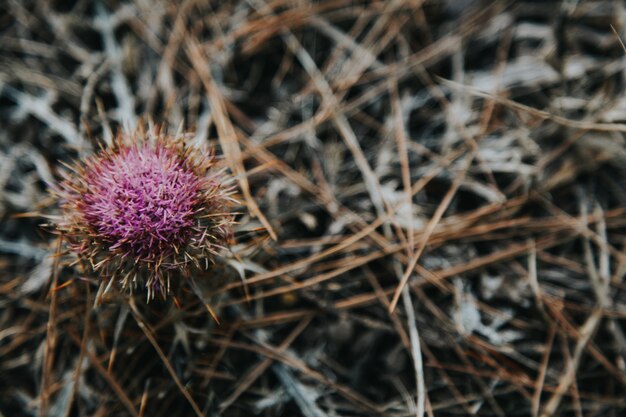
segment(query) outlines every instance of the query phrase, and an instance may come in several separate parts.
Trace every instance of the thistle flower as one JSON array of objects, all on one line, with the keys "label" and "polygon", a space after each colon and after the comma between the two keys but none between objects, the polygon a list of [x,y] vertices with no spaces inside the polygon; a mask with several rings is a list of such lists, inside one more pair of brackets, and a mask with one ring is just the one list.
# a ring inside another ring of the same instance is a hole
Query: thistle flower
[{"label": "thistle flower", "polygon": [[163,297],[169,292],[172,278],[188,276],[192,269],[208,269],[213,258],[225,249],[232,234],[233,215],[230,208],[237,202],[231,197],[233,190],[223,173],[214,169],[214,156],[205,150],[187,145],[182,137],[171,136],[154,127],[146,131],[141,128],[130,134],[119,134],[113,146],[69,167],[70,171],[62,172],[62,180],[51,189],[59,203],[62,213],[54,226],[69,244],[69,248],[105,278],[120,280],[122,287],[132,290],[139,285],[146,285],[148,300],[160,293]]}]

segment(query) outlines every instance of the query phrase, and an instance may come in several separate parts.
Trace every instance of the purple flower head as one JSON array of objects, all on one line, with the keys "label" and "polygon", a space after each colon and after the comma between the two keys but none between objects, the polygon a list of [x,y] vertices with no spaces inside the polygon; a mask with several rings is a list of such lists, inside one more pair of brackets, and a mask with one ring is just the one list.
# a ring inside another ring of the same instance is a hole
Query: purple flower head
[{"label": "purple flower head", "polygon": [[73,166],[71,172],[64,172],[62,181],[52,190],[59,200],[63,215],[55,226],[68,241],[71,249],[83,260],[88,262],[95,271],[103,272],[106,277],[119,279],[123,287],[132,289],[142,282],[147,287],[149,299],[159,292],[164,296],[169,290],[172,276],[187,276],[191,267],[207,269],[212,258],[225,248],[230,237],[233,220],[231,208],[237,202],[231,198],[232,190],[223,174],[214,170],[214,157],[204,150],[188,146],[182,138],[170,136],[156,129],[145,131],[141,129],[130,135],[120,135],[113,146]]},{"label": "purple flower head", "polygon": [[86,181],[89,186],[83,197],[82,209],[85,219],[104,241],[110,242],[109,250],[117,251],[125,256],[140,258],[146,261],[154,262],[171,254],[175,247],[182,247],[193,232],[194,212],[198,209],[196,197],[202,185],[201,180],[192,170],[186,167],[177,155],[159,144],[155,146],[145,143],[134,147],[124,148],[87,171]]}]

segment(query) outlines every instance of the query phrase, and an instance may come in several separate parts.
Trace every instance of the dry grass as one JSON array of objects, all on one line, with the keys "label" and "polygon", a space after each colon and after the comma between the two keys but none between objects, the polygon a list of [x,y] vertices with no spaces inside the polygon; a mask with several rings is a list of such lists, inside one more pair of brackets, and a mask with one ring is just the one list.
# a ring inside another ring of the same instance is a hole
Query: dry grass
[{"label": "dry grass", "polygon": [[[617,416],[626,413],[626,285],[626,148],[625,55],[610,25],[623,35],[624,10],[612,1],[523,2],[519,1],[186,0],[78,1],[10,0],[0,5],[0,394],[0,416],[392,416]],[[233,252],[173,300],[145,304],[144,300],[110,293],[102,305],[94,306],[99,278],[72,263],[62,244],[41,227],[42,219],[23,213],[54,212],[45,190],[63,163],[91,152],[118,128],[137,124],[144,117],[192,132],[196,141],[212,143],[240,184],[242,213]]]}]

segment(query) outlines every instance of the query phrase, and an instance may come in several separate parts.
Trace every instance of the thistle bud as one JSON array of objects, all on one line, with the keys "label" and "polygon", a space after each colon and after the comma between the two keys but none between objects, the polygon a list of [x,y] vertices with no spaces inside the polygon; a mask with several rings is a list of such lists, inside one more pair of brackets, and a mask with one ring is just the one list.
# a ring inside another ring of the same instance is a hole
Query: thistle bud
[{"label": "thistle bud", "polygon": [[120,281],[122,288],[132,290],[145,285],[148,299],[169,293],[172,279],[184,278],[190,274],[193,268],[203,270],[210,268],[212,259],[226,249],[228,242],[231,238],[234,219],[231,209],[237,203],[232,197],[233,192],[232,181],[221,171],[215,169],[215,157],[205,149],[188,145],[182,137],[168,135],[155,127],[148,130],[138,129],[133,134],[119,134],[112,146],[70,166],[70,170],[63,172],[61,181],[51,189],[57,199],[62,213],[54,226],[69,244],[69,249],[103,278]]}]

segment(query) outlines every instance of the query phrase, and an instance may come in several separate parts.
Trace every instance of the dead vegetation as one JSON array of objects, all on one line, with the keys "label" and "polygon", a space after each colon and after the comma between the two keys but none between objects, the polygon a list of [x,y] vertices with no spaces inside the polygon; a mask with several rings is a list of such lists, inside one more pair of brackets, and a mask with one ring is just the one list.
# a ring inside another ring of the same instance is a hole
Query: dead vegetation
[{"label": "dead vegetation", "polygon": [[[626,411],[625,259],[626,228],[626,102],[624,98],[626,57],[610,25],[621,35],[626,17],[617,1],[399,1],[297,0],[75,1],[8,0],[0,10],[0,416],[423,416],[619,416]],[[174,301],[152,303],[111,293],[106,303],[94,306],[99,277],[70,263],[59,241],[40,227],[42,220],[22,213],[52,212],[45,190],[63,163],[91,152],[120,126],[136,124],[142,116],[191,131],[197,141],[211,141],[239,181],[243,211],[233,253]],[[219,315],[219,326],[211,317],[206,303]]]}]

